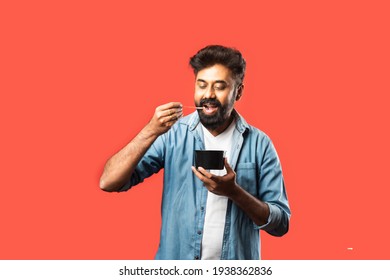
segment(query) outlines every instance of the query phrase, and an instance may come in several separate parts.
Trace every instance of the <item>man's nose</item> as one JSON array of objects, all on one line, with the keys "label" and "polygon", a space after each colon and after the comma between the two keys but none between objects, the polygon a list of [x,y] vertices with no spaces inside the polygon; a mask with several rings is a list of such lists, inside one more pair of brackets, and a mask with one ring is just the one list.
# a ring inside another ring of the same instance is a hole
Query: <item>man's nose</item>
[{"label": "man's nose", "polygon": [[203,94],[203,98],[215,98],[215,92],[214,88],[210,86],[211,87],[208,87],[206,88],[204,93]]}]

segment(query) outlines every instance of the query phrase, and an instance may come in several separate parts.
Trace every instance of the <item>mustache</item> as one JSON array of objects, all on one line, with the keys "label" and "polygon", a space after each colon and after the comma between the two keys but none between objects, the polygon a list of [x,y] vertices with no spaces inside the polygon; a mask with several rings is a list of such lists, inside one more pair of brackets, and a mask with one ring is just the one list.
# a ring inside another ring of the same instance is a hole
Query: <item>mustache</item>
[{"label": "mustache", "polygon": [[211,106],[222,107],[222,105],[217,99],[213,98],[205,98],[207,99],[202,99],[200,102],[199,106],[203,107],[203,105],[208,104],[213,105]]}]

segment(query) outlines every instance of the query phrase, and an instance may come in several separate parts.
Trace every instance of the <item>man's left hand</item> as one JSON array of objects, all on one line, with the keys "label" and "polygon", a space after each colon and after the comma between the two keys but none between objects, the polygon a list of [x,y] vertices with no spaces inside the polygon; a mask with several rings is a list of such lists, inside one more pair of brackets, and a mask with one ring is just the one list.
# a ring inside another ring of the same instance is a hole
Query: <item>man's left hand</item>
[{"label": "man's left hand", "polygon": [[203,182],[205,187],[211,192],[215,194],[224,196],[229,197],[233,196],[234,193],[238,186],[235,179],[237,175],[227,162],[227,160],[225,157],[224,162],[225,168],[228,173],[223,176],[219,176],[212,174],[206,170],[202,166],[197,169],[192,165],[192,170],[197,177]]}]

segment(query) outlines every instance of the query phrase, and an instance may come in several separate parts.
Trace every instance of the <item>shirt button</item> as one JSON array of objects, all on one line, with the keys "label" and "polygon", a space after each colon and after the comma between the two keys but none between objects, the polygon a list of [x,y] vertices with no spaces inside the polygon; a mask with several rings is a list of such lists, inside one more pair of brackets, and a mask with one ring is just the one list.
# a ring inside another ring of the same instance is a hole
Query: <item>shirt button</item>
[{"label": "shirt button", "polygon": [[203,206],[200,208],[202,212],[203,210],[204,212],[204,207]]},{"label": "shirt button", "polygon": [[198,230],[197,233],[199,235],[201,235],[202,231],[201,233],[201,230]]},{"label": "shirt button", "polygon": [[199,256],[195,256],[194,258],[195,260],[199,260]]}]

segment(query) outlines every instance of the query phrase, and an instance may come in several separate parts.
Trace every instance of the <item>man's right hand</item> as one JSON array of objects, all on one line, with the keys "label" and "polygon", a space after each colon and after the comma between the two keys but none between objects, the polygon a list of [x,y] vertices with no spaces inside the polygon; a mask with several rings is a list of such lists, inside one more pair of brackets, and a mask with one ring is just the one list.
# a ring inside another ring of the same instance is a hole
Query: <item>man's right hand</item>
[{"label": "man's right hand", "polygon": [[183,116],[182,104],[178,102],[171,102],[157,107],[153,116],[149,123],[147,125],[148,129],[154,134],[158,136],[168,131],[179,118]]},{"label": "man's right hand", "polygon": [[107,191],[118,191],[130,178],[135,169],[136,166],[144,154],[157,138],[160,135],[168,131],[173,125],[182,115],[182,104],[178,102],[171,102],[157,107],[153,116],[149,123],[136,135],[134,139],[118,152],[109,159],[105,165],[100,181],[100,189]]}]

